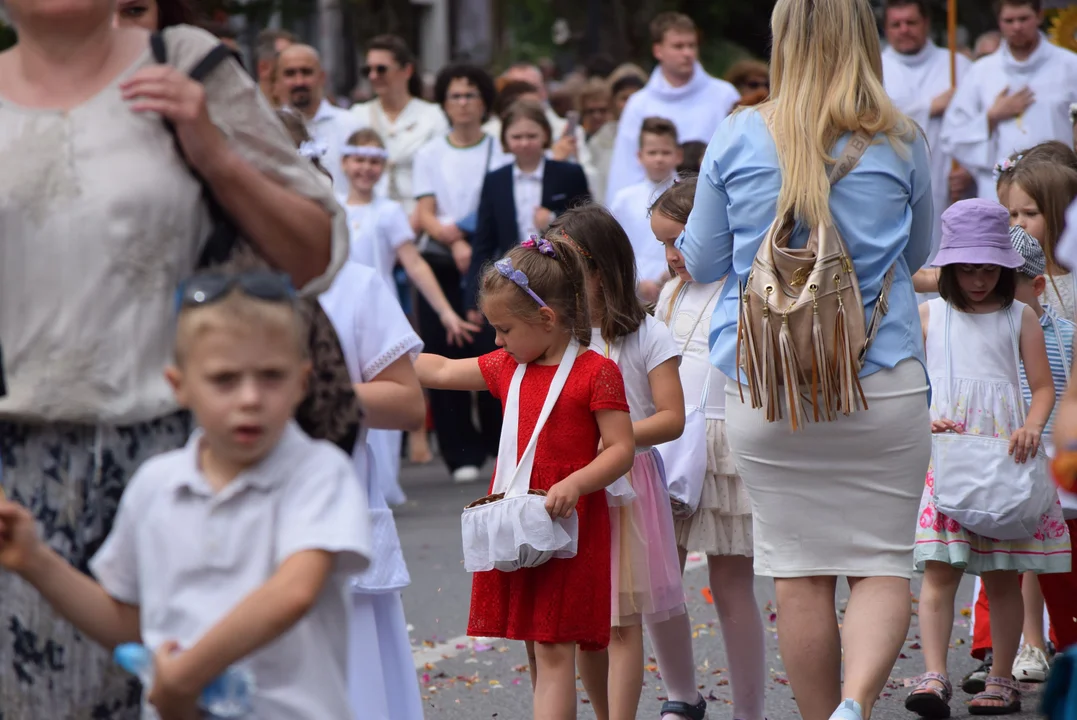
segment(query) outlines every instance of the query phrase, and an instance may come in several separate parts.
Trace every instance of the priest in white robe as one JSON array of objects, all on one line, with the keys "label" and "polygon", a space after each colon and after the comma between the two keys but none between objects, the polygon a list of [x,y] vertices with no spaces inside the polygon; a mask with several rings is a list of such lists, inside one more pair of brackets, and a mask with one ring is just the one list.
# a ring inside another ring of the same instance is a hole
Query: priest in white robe
[{"label": "priest in white robe", "polygon": [[730,113],[740,99],[740,95],[730,83],[709,75],[698,62],[698,32],[693,20],[680,13],[669,12],[658,15],[651,24],[654,55],[658,63],[645,87],[631,96],[620,118],[607,181],[605,203],[610,206],[621,189],[642,182],[646,176],[638,158],[641,126],[647,117],[664,117],[676,125],[680,142],[695,141],[709,143],[720,122]]},{"label": "priest in white robe", "polygon": [[944,117],[942,136],[942,147],[973,173],[977,183],[979,197],[997,201],[996,187],[993,173],[995,165],[1013,153],[1050,140],[1072,143],[1073,136],[1068,107],[1077,100],[1077,54],[1051,44],[1039,30],[1043,17],[1040,0],[1003,0],[999,10],[999,25],[1005,40],[998,51],[976,62],[962,80]]},{"label": "priest in white robe", "polygon": [[[951,58],[948,50],[941,48],[929,39],[930,28],[925,0],[888,0],[885,7],[885,30],[888,46],[882,53],[884,87],[897,107],[916,122],[925,132],[931,153],[931,174],[935,215],[932,258],[941,238],[941,215],[951,203],[951,175],[953,170],[952,157],[941,148],[943,116],[953,96],[950,67]],[[958,188],[967,190],[971,179],[967,171],[959,167],[953,175]],[[957,54],[957,76],[960,82],[972,63],[964,55]]]}]

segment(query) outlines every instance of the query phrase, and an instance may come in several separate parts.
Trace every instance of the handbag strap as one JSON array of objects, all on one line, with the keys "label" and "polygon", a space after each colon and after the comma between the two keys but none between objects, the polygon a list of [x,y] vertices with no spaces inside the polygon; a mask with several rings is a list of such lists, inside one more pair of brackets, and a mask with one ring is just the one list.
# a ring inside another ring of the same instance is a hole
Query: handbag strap
[{"label": "handbag strap", "polygon": [[[226,261],[231,255],[239,234],[234,222],[218,201],[209,184],[201,174],[192,166],[184,153],[173,123],[163,118],[164,125],[173,138],[177,153],[187,166],[190,173],[200,183],[203,200],[208,208],[213,224],[213,228],[196,265],[199,269],[221,264]],[[201,83],[218,67],[230,58],[237,58],[232,50],[223,44],[219,44],[198,62],[188,75],[192,79]],[[167,46],[164,36],[160,33],[155,33],[150,36],[150,44],[153,57],[158,64],[170,64]]]},{"label": "handbag strap", "polygon": [[[1020,373],[1021,363],[1019,343],[1019,338],[1013,317],[1015,306],[1011,305],[1006,311],[1006,315],[1010,330],[1011,342],[1015,363],[1016,380],[1015,385],[1021,425],[1026,422],[1026,409],[1020,385]],[[946,378],[947,414],[952,410],[952,382],[951,323],[952,316],[954,311],[952,305],[946,303],[944,350],[946,358]]]},{"label": "handbag strap", "polygon": [[517,462],[519,423],[520,390],[527,365],[520,364],[514,373],[506,401],[497,461],[497,471],[492,493],[504,493],[506,498],[525,494],[530,487],[530,480],[538,438],[566,383],[579,351],[579,342],[573,337],[563,355],[547,393],[538,419],[527,446]]},{"label": "handbag strap", "polygon": [[[828,178],[830,185],[834,185],[844,177],[856,166],[866,150],[871,144],[872,138],[860,129],[852,135],[834,164],[828,172]],[[775,104],[770,101],[759,108],[759,111],[769,129],[773,129]]]}]

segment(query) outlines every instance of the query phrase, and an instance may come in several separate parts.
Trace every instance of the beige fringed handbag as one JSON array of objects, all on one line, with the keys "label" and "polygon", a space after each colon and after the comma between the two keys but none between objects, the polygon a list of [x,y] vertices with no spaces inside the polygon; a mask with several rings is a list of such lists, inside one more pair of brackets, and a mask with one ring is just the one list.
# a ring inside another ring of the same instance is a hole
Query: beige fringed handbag
[{"label": "beige fringed handbag", "polygon": [[[858,376],[866,353],[888,308],[888,294],[893,280],[894,266],[887,271],[870,323],[865,328],[864,305],[853,263],[843,239],[833,224],[811,229],[806,247],[798,249],[788,247],[796,224],[791,214],[772,223],[754,260],[747,282],[741,288],[737,343],[738,367],[747,379],[752,408],[765,408],[768,423],[782,418],[781,385],[794,432],[809,420],[804,402],[811,403],[814,422],[833,421],[839,413],[846,415],[868,406]],[[832,187],[855,166],[872,140],[859,132],[850,139],[827,177]],[[800,385],[810,392],[810,397],[803,396]]]}]

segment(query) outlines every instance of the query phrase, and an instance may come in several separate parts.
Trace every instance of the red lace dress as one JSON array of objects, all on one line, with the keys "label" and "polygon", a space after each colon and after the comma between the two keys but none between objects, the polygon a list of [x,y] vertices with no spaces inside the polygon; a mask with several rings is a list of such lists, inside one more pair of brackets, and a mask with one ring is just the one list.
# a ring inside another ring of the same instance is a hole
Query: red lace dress
[{"label": "red lace dress", "polygon": [[[611,602],[611,554],[609,512],[604,490],[581,497],[578,504],[579,537],[577,557],[569,559],[554,559],[540,566],[508,573],[497,571],[474,573],[468,632],[470,636],[495,637],[551,643],[574,642],[587,650],[599,650],[609,645]],[[621,374],[615,363],[589,350],[576,359],[566,383],[539,437],[531,480],[531,489],[547,489],[595,459],[600,436],[594,413],[601,410],[629,411]],[[529,365],[520,388],[518,453],[523,452],[532,435],[557,366]],[[478,358],[480,366],[490,392],[504,404],[517,363],[502,349]]]}]

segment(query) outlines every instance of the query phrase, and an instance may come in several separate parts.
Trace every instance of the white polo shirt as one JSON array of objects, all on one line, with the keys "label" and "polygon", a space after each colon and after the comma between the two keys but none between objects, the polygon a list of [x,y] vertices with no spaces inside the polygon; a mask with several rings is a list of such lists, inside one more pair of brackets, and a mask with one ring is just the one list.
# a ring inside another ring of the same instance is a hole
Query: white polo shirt
[{"label": "white polo shirt", "polygon": [[[184,448],[154,457],[141,466],[124,492],[113,529],[89,566],[107,593],[119,601],[139,606],[142,640],[152,651],[170,639],[187,649],[272,576],[284,560],[301,551],[317,549],[336,553],[336,568],[311,611],[285,634],[238,664],[252,670],[256,684],[253,716],[263,720],[353,720],[346,682],[348,603],[346,588],[349,576],[368,567],[371,549],[366,497],[349,457],[329,442],[311,440],[292,422],[268,457],[215,494],[198,468],[199,430]],[[147,706],[142,717],[155,718],[157,713]]]}]

